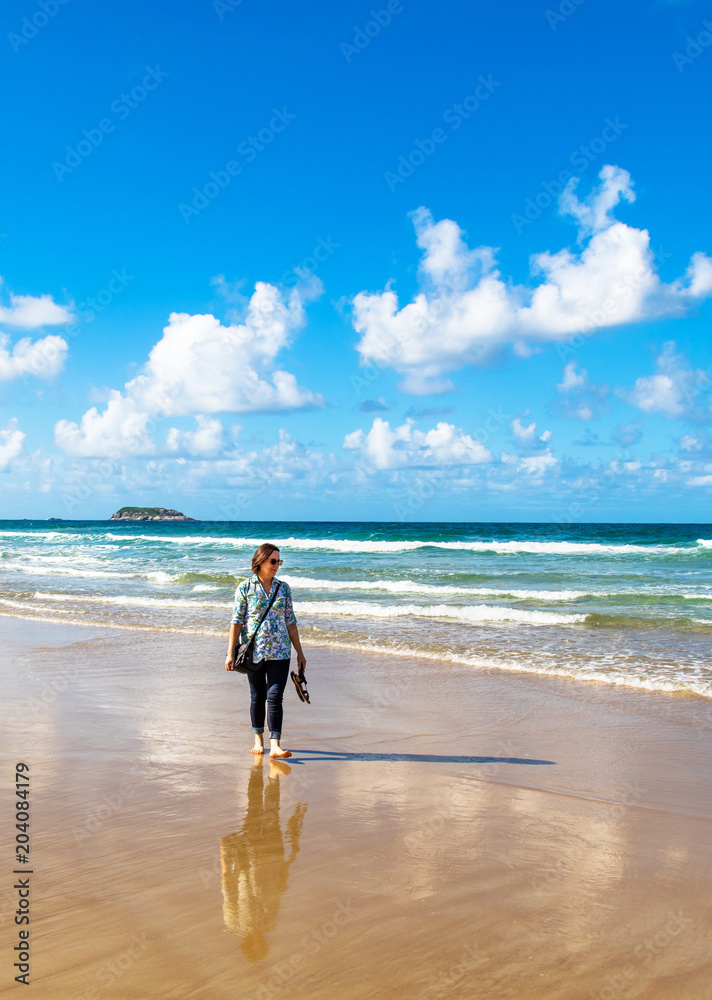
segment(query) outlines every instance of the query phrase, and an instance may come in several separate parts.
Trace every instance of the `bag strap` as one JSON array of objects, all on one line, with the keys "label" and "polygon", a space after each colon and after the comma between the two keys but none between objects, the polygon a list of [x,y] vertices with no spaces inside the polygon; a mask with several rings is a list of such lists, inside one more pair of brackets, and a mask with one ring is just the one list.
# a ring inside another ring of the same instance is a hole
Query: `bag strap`
[{"label": "bag strap", "polygon": [[268,606],[261,618],[255,630],[249,640],[246,640],[248,644],[254,640],[260,628],[270,611],[275,599],[276,599],[279,589],[281,585],[281,581],[278,581],[276,590],[269,602]]}]

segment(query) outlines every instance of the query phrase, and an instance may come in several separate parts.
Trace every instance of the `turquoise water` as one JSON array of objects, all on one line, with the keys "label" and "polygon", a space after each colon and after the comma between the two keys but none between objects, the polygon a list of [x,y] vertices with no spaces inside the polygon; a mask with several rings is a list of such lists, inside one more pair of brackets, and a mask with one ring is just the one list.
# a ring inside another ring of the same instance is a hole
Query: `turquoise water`
[{"label": "turquoise water", "polygon": [[489,668],[554,674],[663,691],[681,690],[712,698],[712,525],[427,524],[268,522],[120,523],[105,521],[0,521],[0,612],[26,618],[217,635],[227,634],[235,583],[248,574],[252,552],[263,540],[278,543],[284,563],[279,576],[290,583],[305,644],[389,650]]}]

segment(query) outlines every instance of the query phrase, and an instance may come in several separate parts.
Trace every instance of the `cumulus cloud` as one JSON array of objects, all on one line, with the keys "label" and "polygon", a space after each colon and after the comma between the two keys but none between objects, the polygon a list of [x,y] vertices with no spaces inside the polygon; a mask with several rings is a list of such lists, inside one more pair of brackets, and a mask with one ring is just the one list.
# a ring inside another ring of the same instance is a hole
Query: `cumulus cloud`
[{"label": "cumulus cloud", "polygon": [[712,461],[712,436],[709,431],[703,430],[699,430],[692,434],[687,434],[681,435],[678,441],[679,453],[687,458],[694,457],[704,458],[707,461]]},{"label": "cumulus cloud", "polygon": [[306,299],[314,297],[315,289],[294,289],[286,300],[275,286],[258,281],[249,302],[244,322],[225,327],[212,315],[171,314],[162,338],[152,349],[142,372],[125,386],[127,391],[146,411],[174,415],[205,413],[291,410],[321,404],[321,398],[298,386],[293,374],[273,368],[277,354],[290,344],[293,334],[305,323],[303,304]]},{"label": "cumulus cloud", "polygon": [[[212,315],[172,314],[160,340],[151,351],[140,373],[126,384],[123,392],[114,390],[102,414],[94,407],[85,413],[79,424],[61,419],[55,426],[56,445],[71,453],[85,455],[150,454],[156,451],[147,426],[154,418],[225,413],[290,411],[324,404],[321,396],[299,386],[293,374],[275,367],[277,355],[288,346],[305,321],[304,304],[322,292],[319,281],[313,278],[284,295],[275,286],[258,281],[248,302],[243,322],[224,326]],[[167,449],[211,448],[218,437],[216,422],[199,424],[195,432],[168,431]]]},{"label": "cumulus cloud", "polygon": [[223,428],[219,419],[198,415],[196,419],[196,431],[186,431],[171,427],[165,440],[168,452],[185,453],[191,456],[209,456],[218,454],[223,449]]},{"label": "cumulus cloud", "polygon": [[540,442],[547,442],[551,436],[551,431],[546,431],[538,438],[536,431],[536,422],[534,421],[527,425],[523,425],[520,418],[516,417],[511,422],[512,433],[514,437],[520,445],[527,446],[535,446]]},{"label": "cumulus cloud", "polygon": [[[541,479],[548,470],[558,467],[559,461],[547,446],[546,451],[540,451],[525,455],[514,455],[503,451],[500,456],[501,467],[507,469],[510,479],[510,485],[513,485],[519,475],[524,474],[525,479]],[[504,486],[500,481],[499,485]]]},{"label": "cumulus cloud", "polygon": [[50,295],[33,296],[29,295],[2,294],[4,282],[0,276],[0,294],[7,304],[0,303],[0,323],[17,328],[28,329],[33,329],[45,326],[60,325],[72,322],[74,318],[72,309],[56,304]]},{"label": "cumulus cloud", "polygon": [[618,389],[618,395],[631,405],[645,413],[659,413],[671,419],[690,419],[707,422],[712,416],[709,391],[712,386],[712,378],[707,370],[690,368],[683,355],[677,352],[673,340],[665,343],[656,361],[656,374],[638,377],[633,387]]},{"label": "cumulus cloud", "polygon": [[260,493],[270,489],[278,481],[308,479],[312,481],[332,464],[333,455],[309,448],[297,440],[284,428],[279,428],[276,442],[259,448],[251,449],[238,445],[215,461],[203,466],[211,475],[224,476],[229,484],[241,487],[249,492]]},{"label": "cumulus cloud", "polygon": [[527,456],[520,459],[520,468],[526,473],[533,476],[541,476],[545,471],[558,465],[558,460],[548,448],[544,454]]},{"label": "cumulus cloud", "polygon": [[592,234],[608,228],[614,223],[612,212],[621,200],[631,202],[635,200],[628,172],[606,164],[599,175],[602,184],[586,198],[580,200],[575,193],[575,189],[578,185],[579,178],[571,178],[559,200],[560,211],[571,216],[577,220],[582,234]]},{"label": "cumulus cloud", "polygon": [[104,456],[111,457],[152,455],[156,450],[150,432],[153,428],[150,414],[140,408],[132,397],[123,395],[117,390],[112,390],[106,407],[101,414],[95,406],[84,414],[79,424],[61,419],[55,425],[55,443],[62,451],[75,456]]},{"label": "cumulus cloud", "polygon": [[283,427],[278,430],[278,439],[276,443],[263,449],[260,459],[262,467],[269,475],[282,480],[288,480],[314,474],[324,469],[328,463],[330,456],[306,447],[295,439]]},{"label": "cumulus cloud", "polygon": [[21,453],[25,434],[20,430],[18,420],[14,417],[3,426],[0,430],[0,471],[4,471],[17,456]]},{"label": "cumulus cloud", "polygon": [[295,497],[297,488],[310,489],[321,499],[338,472],[333,454],[309,448],[296,440],[283,428],[279,429],[276,441],[254,448],[239,444],[240,427],[229,428],[234,442],[228,451],[212,454],[220,432],[217,418],[206,417],[196,421],[196,432],[168,431],[168,440],[174,442],[175,448],[171,451],[164,442],[148,454],[141,454],[137,443],[136,453],[100,459],[62,454],[44,456],[39,452],[20,460],[18,471],[31,482],[33,491],[60,489],[69,516],[81,516],[80,511],[90,509],[97,493],[111,494],[116,499],[129,493],[162,491],[167,495],[188,497],[184,503],[194,504],[197,493],[204,490],[204,503],[217,502],[216,516],[238,519],[249,514],[259,517],[264,500],[279,486],[289,483],[295,488],[289,495]]},{"label": "cumulus cloud", "polygon": [[520,441],[528,444],[533,442],[535,438],[536,428],[536,424],[534,421],[526,427],[522,425],[520,418],[517,417],[511,421],[512,431],[515,437]]},{"label": "cumulus cloud", "polygon": [[576,363],[572,362],[565,365],[563,379],[557,386],[560,392],[568,393],[576,389],[582,388],[585,385],[587,372],[585,370],[580,373],[576,373]]},{"label": "cumulus cloud", "polygon": [[21,338],[11,349],[9,335],[0,333],[0,381],[7,381],[28,375],[39,378],[52,378],[63,370],[68,351],[68,344],[61,336],[51,335],[32,342],[28,337]]},{"label": "cumulus cloud", "polygon": [[[520,417],[515,417],[510,423],[513,438],[518,448],[526,450],[530,450],[541,449],[551,438],[551,430],[546,430],[540,435],[537,434],[537,428],[535,420],[525,426]],[[525,417],[529,414],[528,410],[522,415]]]},{"label": "cumulus cloud", "polygon": [[695,435],[682,435],[679,441],[680,450],[688,452],[695,452],[701,449],[701,442]]},{"label": "cumulus cloud", "polygon": [[678,454],[672,462],[677,461],[678,466],[688,474],[687,485],[695,487],[712,486],[712,436],[709,431],[701,430],[693,434],[686,434],[681,436],[678,441]]},{"label": "cumulus cloud", "polygon": [[712,260],[700,252],[693,255],[684,277],[666,285],[659,280],[648,233],[614,220],[613,211],[621,200],[631,202],[635,197],[629,173],[609,164],[599,172],[600,186],[586,199],[576,196],[577,178],[572,178],[560,199],[560,211],[574,219],[583,248],[578,254],[569,249],[533,255],[531,262],[532,288],[505,282],[496,266],[496,249],[484,246],[469,250],[459,226],[451,219],[436,221],[424,206],[412,213],[417,243],[423,252],[419,267],[420,291],[402,309],[390,284],[380,293],[359,292],[353,300],[353,324],[360,337],[357,347],[363,362],[389,366],[405,375],[403,389],[413,393],[441,391],[451,384],[442,376],[465,365],[486,363],[507,346],[524,357],[538,344],[568,341],[574,334],[683,313],[692,303],[712,294]]},{"label": "cumulus cloud", "polygon": [[[0,381],[7,381],[20,377],[52,378],[63,370],[68,351],[67,342],[60,336],[52,335],[33,341],[28,337],[23,337],[12,347],[9,335],[0,332]],[[71,309],[56,304],[50,295],[39,296],[3,294],[3,279],[0,277],[0,324],[17,328],[32,329],[44,326],[66,324],[74,319]]]},{"label": "cumulus cloud", "polygon": [[254,511],[262,496],[288,484],[295,490],[313,489],[319,497],[323,497],[325,489],[338,479],[333,454],[311,449],[295,439],[285,428],[279,428],[277,442],[257,449],[246,449],[236,444],[233,450],[214,460],[194,463],[195,485],[203,485],[197,481],[202,478],[217,480],[220,485],[234,486],[238,492],[220,508],[226,517],[233,518],[243,517],[248,509]]},{"label": "cumulus cloud", "polygon": [[552,409],[556,414],[565,418],[589,421],[600,415],[606,408],[609,389],[606,385],[596,385],[591,382],[585,369],[577,372],[577,363],[570,362],[565,365],[562,382],[556,385],[560,396],[553,404]]},{"label": "cumulus cloud", "polygon": [[391,469],[409,466],[442,466],[479,464],[492,461],[492,456],[488,449],[460,429],[451,424],[440,422],[429,431],[423,432],[414,427],[414,421],[410,419],[398,427],[392,429],[389,422],[375,417],[371,429],[365,434],[361,428],[345,436],[342,447],[360,454],[367,463],[377,469]]}]

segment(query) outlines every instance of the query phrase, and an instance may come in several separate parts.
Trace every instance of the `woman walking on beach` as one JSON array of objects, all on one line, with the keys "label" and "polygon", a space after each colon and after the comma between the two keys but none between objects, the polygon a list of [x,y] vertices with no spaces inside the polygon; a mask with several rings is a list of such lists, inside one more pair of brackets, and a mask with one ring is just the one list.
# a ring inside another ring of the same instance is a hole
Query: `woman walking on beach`
[{"label": "woman walking on beach", "polygon": [[236,591],[225,666],[226,670],[234,669],[235,646],[244,627],[246,636],[251,637],[271,601],[271,606],[256,635],[253,651],[253,669],[248,672],[251,695],[251,722],[255,738],[252,754],[264,753],[263,738],[265,722],[265,701],[270,732],[270,758],[290,757],[291,752],[280,747],[283,716],[282,698],[289,675],[289,667],[292,644],[297,652],[299,673],[303,672],[306,664],[299,637],[289,584],[276,579],[277,568],[281,563],[278,546],[264,542],[255,552],[252,559],[253,576],[239,585]]}]

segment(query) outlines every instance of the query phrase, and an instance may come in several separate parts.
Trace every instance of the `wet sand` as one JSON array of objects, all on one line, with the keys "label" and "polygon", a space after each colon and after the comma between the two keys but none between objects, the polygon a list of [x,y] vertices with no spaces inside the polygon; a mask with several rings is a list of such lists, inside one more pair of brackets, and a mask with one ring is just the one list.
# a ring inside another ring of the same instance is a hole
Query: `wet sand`
[{"label": "wet sand", "polygon": [[[224,639],[34,623],[0,615],[3,705],[1,814],[10,820],[12,764],[27,760],[32,780],[32,853],[31,994],[37,1000],[320,998],[593,998],[707,999],[711,974],[709,904],[712,887],[712,705],[702,698],[642,692],[587,683],[328,649],[308,649],[311,706],[300,704],[290,683],[285,696],[284,744],[295,752],[288,764],[252,758],[246,679],[223,671]],[[0,892],[0,927],[5,965],[0,994],[14,990],[11,953],[16,937],[12,875],[7,864]]]}]

